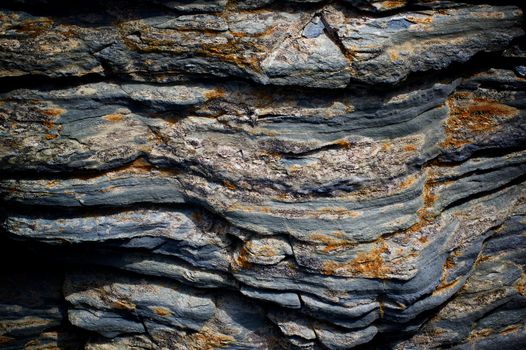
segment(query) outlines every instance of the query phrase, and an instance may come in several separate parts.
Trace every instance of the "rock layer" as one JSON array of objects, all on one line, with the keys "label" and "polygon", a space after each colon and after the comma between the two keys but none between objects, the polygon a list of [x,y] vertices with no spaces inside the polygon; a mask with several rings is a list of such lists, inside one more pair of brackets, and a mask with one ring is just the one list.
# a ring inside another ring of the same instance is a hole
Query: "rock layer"
[{"label": "rock layer", "polygon": [[57,347],[61,349],[321,349],[520,348],[526,343],[524,227],[526,211],[526,94],[523,11],[517,3],[433,1],[177,1],[81,2],[77,8],[57,0],[10,0],[0,5],[0,136],[1,233],[5,256],[0,291],[0,347],[11,349]]}]

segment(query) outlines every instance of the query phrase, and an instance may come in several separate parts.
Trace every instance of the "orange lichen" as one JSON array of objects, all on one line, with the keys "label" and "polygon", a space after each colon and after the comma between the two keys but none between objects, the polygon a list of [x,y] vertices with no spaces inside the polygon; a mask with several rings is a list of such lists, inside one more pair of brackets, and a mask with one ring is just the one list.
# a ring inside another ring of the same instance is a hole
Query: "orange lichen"
[{"label": "orange lichen", "polygon": [[115,309],[122,310],[135,310],[136,306],[136,305],[130,302],[123,300],[116,300],[111,303],[111,307]]},{"label": "orange lichen", "polygon": [[40,112],[44,115],[49,117],[53,117],[55,118],[63,114],[64,114],[65,110],[60,108],[44,108],[46,109],[41,109]]},{"label": "orange lichen", "polygon": [[399,187],[401,189],[405,189],[411,187],[417,180],[417,176],[413,175],[407,177],[402,181],[400,182]]},{"label": "orange lichen", "polygon": [[[60,130],[62,129],[62,125],[59,125],[59,126],[55,128],[54,122],[48,119],[41,121],[42,124],[49,132],[44,135],[47,140],[51,140],[57,138],[59,135]],[[46,109],[40,111],[47,116],[50,117],[56,117],[61,114],[63,110],[59,109]],[[51,133],[51,129],[56,128],[55,133]]]},{"label": "orange lichen", "polygon": [[433,192],[432,194],[432,185],[426,183],[423,188],[423,198],[425,207],[431,207],[435,201],[436,201],[437,197]]},{"label": "orange lichen", "polygon": [[103,119],[110,122],[115,122],[122,121],[123,119],[123,115],[119,113],[113,113],[115,114],[110,114],[103,116]]},{"label": "orange lichen", "polygon": [[344,274],[345,275],[354,275],[369,278],[378,278],[382,279],[387,277],[388,269],[381,255],[388,251],[387,244],[381,238],[376,244],[374,248],[367,252],[358,253],[355,258],[349,261],[341,263],[333,261],[324,262],[322,268],[322,273],[326,275]]},{"label": "orange lichen", "polygon": [[383,1],[380,5],[382,9],[389,10],[398,8],[402,7],[406,5],[406,0],[386,0],[388,1]]},{"label": "orange lichen", "polygon": [[44,115],[49,117],[53,117],[55,118],[61,115],[66,111],[60,108],[47,108],[45,109],[41,109],[40,112]]},{"label": "orange lichen", "polygon": [[172,314],[170,310],[167,308],[159,306],[153,306],[149,308],[156,314],[162,317],[166,317],[171,315]]},{"label": "orange lichen", "polygon": [[403,147],[403,150],[407,152],[412,152],[417,150],[416,146],[408,144]]},{"label": "orange lichen", "polygon": [[515,108],[489,99],[475,98],[469,93],[463,93],[459,92],[454,94],[448,98],[447,104],[449,108],[449,116],[445,122],[444,127],[446,138],[439,144],[444,148],[448,147],[457,148],[470,143],[473,135],[484,133],[488,133],[498,129],[503,120],[515,117],[519,114],[519,110]]},{"label": "orange lichen", "polygon": [[205,43],[201,44],[201,50],[196,50],[196,54],[207,57],[215,58],[225,62],[231,63],[239,67],[248,68],[257,72],[262,72],[256,55],[267,52],[268,48],[263,45],[257,43],[254,39],[249,40],[245,37],[257,38],[269,35],[275,29],[271,26],[265,30],[257,33],[252,34],[236,32],[230,32],[231,36],[227,38],[227,42],[221,43],[214,42],[213,44]]},{"label": "orange lichen", "polygon": [[352,144],[346,139],[341,139],[337,140],[333,143],[343,149],[347,149],[351,148]]}]

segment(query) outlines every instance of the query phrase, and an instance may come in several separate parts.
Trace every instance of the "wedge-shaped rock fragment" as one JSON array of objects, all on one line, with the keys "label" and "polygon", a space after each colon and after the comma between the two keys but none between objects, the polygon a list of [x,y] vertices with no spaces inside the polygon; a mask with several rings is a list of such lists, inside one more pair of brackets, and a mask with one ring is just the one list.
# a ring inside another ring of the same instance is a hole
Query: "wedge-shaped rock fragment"
[{"label": "wedge-shaped rock fragment", "polygon": [[349,81],[350,75],[348,71],[349,61],[334,42],[329,39],[326,34],[323,33],[316,37],[299,38],[284,41],[282,45],[276,48],[262,63],[262,67],[263,71],[268,78],[269,83],[280,85],[296,85],[323,88],[342,88],[347,86]]}]

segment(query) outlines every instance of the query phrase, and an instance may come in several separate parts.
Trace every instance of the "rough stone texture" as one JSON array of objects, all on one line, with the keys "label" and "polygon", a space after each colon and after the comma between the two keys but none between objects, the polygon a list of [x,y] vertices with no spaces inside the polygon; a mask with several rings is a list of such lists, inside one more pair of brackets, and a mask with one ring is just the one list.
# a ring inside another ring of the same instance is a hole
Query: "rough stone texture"
[{"label": "rough stone texture", "polygon": [[0,5],[0,349],[85,349],[89,350],[152,349],[202,350],[221,349],[522,349],[526,347],[526,68],[523,4],[519,1],[262,0],[180,0],[82,1],[75,5],[59,0],[5,0]]}]

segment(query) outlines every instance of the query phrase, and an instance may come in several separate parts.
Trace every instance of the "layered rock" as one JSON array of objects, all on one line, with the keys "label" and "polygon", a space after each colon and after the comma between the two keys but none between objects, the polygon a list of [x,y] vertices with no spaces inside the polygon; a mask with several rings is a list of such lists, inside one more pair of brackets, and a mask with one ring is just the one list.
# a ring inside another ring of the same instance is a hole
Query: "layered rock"
[{"label": "layered rock", "polygon": [[[32,6],[26,0],[7,1],[0,11],[0,79],[6,82],[0,93],[0,187],[4,238],[11,253],[25,246],[55,271],[48,277],[30,263],[20,270],[3,269],[9,285],[0,291],[1,343],[9,348],[53,346],[92,349],[279,349],[422,348],[519,347],[526,342],[524,318],[524,252],[526,105],[523,12],[516,4],[463,3],[446,1],[285,1],[142,1],[80,4],[79,10],[51,0]],[[35,302],[18,292],[31,289]]]}]

